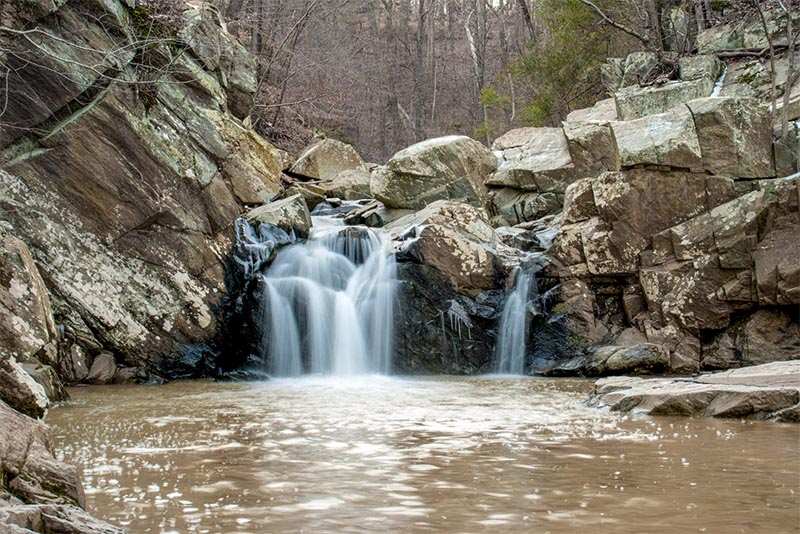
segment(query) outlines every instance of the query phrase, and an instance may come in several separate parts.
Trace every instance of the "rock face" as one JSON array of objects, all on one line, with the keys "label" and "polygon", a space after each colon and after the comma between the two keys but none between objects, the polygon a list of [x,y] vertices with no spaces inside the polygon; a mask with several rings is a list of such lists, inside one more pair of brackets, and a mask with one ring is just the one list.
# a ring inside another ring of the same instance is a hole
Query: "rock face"
[{"label": "rock face", "polygon": [[372,174],[371,189],[373,196],[390,208],[420,209],[437,200],[450,200],[469,203],[475,206],[485,207],[488,202],[484,179],[497,168],[496,156],[479,142],[464,136],[451,136],[424,141],[407,148],[394,155],[385,166]]},{"label": "rock face", "polygon": [[496,261],[493,253],[485,244],[493,242],[493,230],[483,209],[474,207],[467,204],[444,201],[436,201],[417,213],[399,219],[384,227],[394,239],[406,239],[402,253],[439,271],[448,278],[452,287],[469,290],[493,288],[496,283]]},{"label": "rock face", "polygon": [[699,169],[702,164],[700,145],[695,131],[693,117],[686,107],[680,107],[670,112],[645,116],[634,120],[613,123],[611,127],[616,141],[619,165],[624,168],[639,165],[649,165],[688,169]]},{"label": "rock face", "polygon": [[402,372],[425,372],[471,374],[489,370],[493,354],[486,349],[494,346],[495,321],[503,291],[497,289],[500,274],[496,257],[487,244],[492,242],[494,234],[484,210],[464,203],[437,201],[415,214],[398,219],[384,227],[401,247],[397,255],[400,286],[397,337],[398,370]]},{"label": "rock face", "polygon": [[770,419],[788,422],[800,422],[800,360],[767,364],[713,374],[705,374],[692,378],[660,379],[647,379],[624,377],[615,377],[601,380],[597,382],[592,403],[597,406],[606,406],[615,411],[639,411],[654,415],[675,415]]},{"label": "rock face", "polygon": [[699,138],[699,142],[702,152],[703,168],[714,174],[735,176],[742,178],[763,178],[775,176],[775,172],[772,155],[772,144],[769,112],[754,99],[740,98],[707,98],[688,102],[687,106],[691,112]]},{"label": "rock face", "polygon": [[[5,24],[18,28],[35,26],[53,36],[36,49],[22,35],[4,34],[2,45],[14,62],[35,59],[9,79],[8,108],[0,120],[0,216],[12,237],[4,238],[3,271],[13,283],[9,290],[20,297],[9,313],[26,314],[25,325],[2,321],[17,333],[14,351],[34,355],[53,341],[55,328],[38,310],[46,309],[45,285],[57,325],[64,330],[57,358],[59,371],[71,380],[84,380],[95,356],[105,350],[115,355],[120,365],[170,375],[171,362],[191,358],[198,374],[205,373],[218,352],[213,341],[219,330],[221,305],[227,290],[225,261],[232,247],[233,223],[247,205],[268,202],[281,194],[282,154],[242,123],[252,107],[256,65],[242,45],[224,30],[218,11],[209,5],[185,10],[176,43],[157,43],[145,51],[136,19],[149,16],[146,5],[132,15],[129,1],[91,2],[91,17],[76,3],[29,2],[38,8],[13,11]],[[21,270],[36,265],[45,286],[25,281]],[[32,262],[16,251],[14,237],[30,246]],[[102,55],[92,50],[112,50]],[[42,357],[42,363],[57,364]]]},{"label": "rock face", "polygon": [[54,345],[56,338],[56,330],[52,315],[49,296],[43,280],[26,245],[18,239],[8,235],[0,236],[0,360],[11,358],[24,362],[38,355],[46,356],[46,348],[50,345]]}]

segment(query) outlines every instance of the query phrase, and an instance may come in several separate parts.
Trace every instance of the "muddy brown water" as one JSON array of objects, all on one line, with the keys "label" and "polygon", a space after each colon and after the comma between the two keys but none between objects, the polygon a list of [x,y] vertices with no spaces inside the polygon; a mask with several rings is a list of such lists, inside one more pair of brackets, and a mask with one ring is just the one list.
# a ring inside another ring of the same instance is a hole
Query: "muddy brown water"
[{"label": "muddy brown water", "polygon": [[46,419],[56,434],[59,457],[80,467],[90,512],[125,527],[129,533],[536,533],[800,533],[800,426],[761,422],[620,415],[584,406],[591,382],[521,378],[404,378],[366,377],[350,380],[309,378],[241,384],[188,381],[155,387],[133,386],[71,388],[72,402],[53,408]]}]

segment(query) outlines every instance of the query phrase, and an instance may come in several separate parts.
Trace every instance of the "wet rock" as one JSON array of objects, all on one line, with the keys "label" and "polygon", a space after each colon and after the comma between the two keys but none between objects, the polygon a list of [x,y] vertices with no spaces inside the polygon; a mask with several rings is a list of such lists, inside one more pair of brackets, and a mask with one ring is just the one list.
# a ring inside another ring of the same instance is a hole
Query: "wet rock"
[{"label": "wet rock", "polygon": [[325,189],[311,184],[298,185],[300,184],[295,184],[286,189],[284,199],[298,194],[303,197],[309,210],[313,211],[315,207],[322,203],[327,199],[323,196]]},{"label": "wet rock", "polygon": [[344,171],[358,171],[367,172],[367,167],[363,160],[352,146],[334,139],[324,139],[306,149],[290,169],[290,174],[315,180],[332,181]]},{"label": "wet rock", "polygon": [[620,374],[630,375],[655,374],[667,371],[670,365],[669,352],[665,346],[652,343],[642,343],[634,346],[596,346],[588,350],[586,355],[582,355],[540,370],[539,374],[546,376],[604,376]]},{"label": "wet rock", "polygon": [[493,241],[494,232],[490,224],[485,210],[467,204],[447,201],[436,201],[417,213],[399,219],[389,224],[385,228],[395,240],[404,240],[401,244],[401,255],[412,258],[415,262],[429,266],[445,275],[453,287],[463,291],[495,288],[497,273],[496,257],[486,244]]},{"label": "wet rock", "polygon": [[307,237],[312,223],[310,213],[302,195],[298,194],[293,196],[261,206],[250,211],[244,217],[249,221],[276,226],[287,232],[295,231],[299,236]]},{"label": "wet rock", "polygon": [[632,167],[638,165],[664,166],[682,169],[702,169],[702,159],[701,150],[692,115],[684,105],[667,113],[651,114],[642,118],[612,123],[611,127],[618,151],[619,165],[623,167]]},{"label": "wet rock", "polygon": [[497,168],[497,160],[493,153],[479,142],[464,136],[451,136],[422,141],[395,154],[385,166],[373,172],[370,186],[373,196],[389,208],[420,209],[437,200],[449,200],[468,203],[475,206],[487,207],[487,192],[484,182],[487,176]]},{"label": "wet rock", "polygon": [[135,383],[139,379],[140,371],[138,368],[132,367],[118,367],[112,379],[112,383],[117,384],[124,384]]},{"label": "wet rock", "polygon": [[473,374],[490,371],[493,361],[497,322],[502,308],[503,290],[493,290],[481,293],[472,298],[457,292],[443,273],[429,266],[402,261],[398,266],[398,311],[396,315],[396,354],[395,367],[398,372],[417,374]]},{"label": "wet rock", "polygon": [[770,113],[754,98],[706,98],[690,101],[687,105],[693,117],[702,154],[702,160],[704,169],[713,174],[733,176],[740,178],[766,178],[775,176],[775,171],[772,154],[772,142],[770,128]]},{"label": "wet rock", "polygon": [[85,380],[86,382],[94,384],[107,384],[111,383],[116,372],[117,368],[116,362],[114,356],[109,353],[101,353],[95,357],[88,375]]},{"label": "wet rock", "polygon": [[75,384],[83,381],[89,375],[89,368],[87,362],[87,355],[85,350],[78,344],[72,344],[68,351],[61,351],[59,363],[59,374],[68,384]]},{"label": "wet rock", "polygon": [[384,225],[384,220],[382,216],[385,210],[382,204],[377,201],[371,201],[363,206],[347,214],[344,218],[346,224],[351,225],[365,225],[371,227],[380,227]]},{"label": "wet rock", "polygon": [[[792,420],[789,410],[795,410],[800,398],[800,361],[771,363],[713,374],[704,374],[693,378],[649,379],[618,377],[603,379],[596,383],[592,405],[605,406],[617,411],[641,411],[653,415],[675,415],[723,417],[750,417],[765,419],[775,416]],[[785,416],[778,416],[782,411]]]}]

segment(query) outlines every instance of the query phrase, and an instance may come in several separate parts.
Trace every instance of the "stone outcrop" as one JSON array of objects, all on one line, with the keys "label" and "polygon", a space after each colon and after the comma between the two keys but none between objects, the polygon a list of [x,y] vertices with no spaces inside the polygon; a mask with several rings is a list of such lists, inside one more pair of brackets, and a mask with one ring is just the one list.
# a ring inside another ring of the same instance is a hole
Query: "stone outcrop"
[{"label": "stone outcrop", "polygon": [[770,117],[768,110],[764,108],[754,99],[729,98],[711,98],[689,101],[687,106],[691,112],[697,133],[703,161],[702,165],[705,170],[713,174],[735,176],[739,178],[766,178],[776,176],[773,162]]},{"label": "stone outcrop", "polygon": [[437,270],[447,277],[453,287],[458,289],[473,290],[489,289],[496,285],[496,261],[493,253],[486,244],[493,242],[493,230],[483,209],[464,204],[447,201],[436,201],[415,214],[400,218],[384,228],[394,240],[403,240],[401,254]]},{"label": "stone outcrop", "polygon": [[451,200],[483,207],[488,205],[487,191],[484,182],[487,176],[497,168],[497,161],[493,154],[479,142],[464,136],[450,136],[420,142],[397,153],[382,167],[373,172],[370,186],[373,196],[390,208],[420,209],[437,200]]},{"label": "stone outcrop", "polygon": [[596,406],[606,406],[613,410],[626,412],[633,411],[656,415],[674,415],[769,419],[786,422],[800,422],[800,360],[767,364],[712,374],[705,374],[690,378],[658,379],[646,379],[631,377],[616,377],[599,380],[596,384],[592,404]]},{"label": "stone outcrop", "polygon": [[[756,77],[745,92],[734,88],[746,78],[737,64],[727,64],[727,78],[719,78],[722,67],[713,55],[683,57],[679,62],[680,80],[645,89],[623,79],[627,62],[610,62],[605,78],[614,92],[617,114],[600,112],[608,103],[571,113],[562,127],[571,159],[561,181],[561,223],[549,253],[543,283],[553,286],[547,324],[535,320],[531,341],[560,332],[549,353],[535,350],[528,355],[529,370],[540,374],[596,376],[617,373],[690,373],[797,358],[797,309],[800,280],[794,265],[800,264],[800,252],[792,235],[800,234],[797,178],[782,180],[773,177],[796,172],[799,151],[795,151],[791,127],[788,143],[773,143],[763,79]],[[492,190],[494,212],[508,223],[519,224],[525,216],[541,217],[545,198],[524,196],[539,190],[520,179],[497,183],[497,172],[486,183],[505,188]],[[631,75],[649,68],[647,56],[630,56]],[[540,155],[538,160],[558,159],[564,152],[561,144],[548,147],[549,156]],[[717,93],[731,96],[705,96],[717,82]]]},{"label": "stone outcrop", "polygon": [[499,264],[492,249],[487,244],[493,241],[494,233],[484,209],[467,204],[438,200],[416,213],[396,220],[384,227],[401,249],[397,252],[399,288],[396,349],[399,357],[397,367],[402,372],[424,372],[470,374],[489,370],[493,354],[486,349],[494,346],[495,322],[503,292],[498,290]]},{"label": "stone outcrop", "polygon": [[[64,336],[58,339],[58,356],[52,349],[45,358],[42,347],[55,346],[54,324],[29,317],[16,340],[20,350],[53,366],[69,381],[85,380],[96,356],[106,350],[120,367],[145,369],[152,374],[170,375],[176,361],[191,361],[198,375],[207,372],[219,352],[215,345],[224,295],[228,292],[226,262],[234,241],[233,222],[249,206],[271,201],[282,193],[283,154],[248,128],[243,121],[251,111],[255,86],[255,62],[243,46],[223,28],[221,17],[213,6],[187,7],[178,28],[163,29],[179,33],[178,41],[157,41],[144,50],[136,21],[157,7],[143,6],[133,14],[128,1],[91,2],[90,17],[75,3],[31,2],[43,9],[19,10],[6,24],[36,26],[43,38],[36,44],[22,35],[3,34],[3,45],[15,62],[36,59],[9,79],[8,108],[2,117],[0,145],[0,215],[10,236],[27,244],[49,295],[56,324]],[[33,313],[44,306],[43,291],[33,282],[24,290],[20,276],[13,274],[20,300],[14,313]],[[1,259],[20,263],[22,254]]]}]

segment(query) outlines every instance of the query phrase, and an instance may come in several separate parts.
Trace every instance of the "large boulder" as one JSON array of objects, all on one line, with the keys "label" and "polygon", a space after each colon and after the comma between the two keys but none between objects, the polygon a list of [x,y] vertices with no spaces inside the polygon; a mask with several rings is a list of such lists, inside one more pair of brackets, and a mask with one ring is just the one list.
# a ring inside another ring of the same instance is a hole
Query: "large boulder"
[{"label": "large boulder", "polygon": [[372,174],[371,189],[373,196],[390,208],[420,209],[437,200],[449,200],[468,203],[474,206],[487,207],[487,192],[484,182],[487,176],[497,168],[497,160],[493,153],[479,142],[464,136],[450,136],[422,141],[395,154],[385,166]]},{"label": "large boulder", "polygon": [[307,237],[312,224],[311,217],[307,206],[305,200],[302,195],[297,194],[290,197],[261,206],[252,210],[245,214],[245,218],[250,222],[275,225],[287,232],[295,231],[299,236]]},{"label": "large boulder", "polygon": [[491,289],[496,286],[497,270],[495,256],[486,244],[493,242],[494,233],[485,210],[467,204],[447,201],[436,201],[417,213],[400,218],[385,227],[393,239],[406,241],[403,245],[403,254],[412,257],[416,262],[429,266],[445,275],[453,287],[462,291]]},{"label": "large boulder", "polygon": [[625,121],[642,118],[646,116],[664,113],[691,100],[710,96],[713,90],[714,80],[710,78],[702,78],[694,80],[671,82],[662,86],[645,88],[637,87],[629,87],[621,90],[614,94],[619,119]]},{"label": "large boulder", "polygon": [[686,106],[680,106],[667,113],[656,114],[633,120],[614,122],[611,126],[618,152],[618,165],[623,168],[644,165],[662,166],[683,169],[702,169],[702,154],[692,115]]},{"label": "large boulder", "polygon": [[534,221],[558,212],[562,209],[563,195],[551,192],[543,193],[529,192],[511,188],[499,188],[491,191],[490,196],[493,208],[493,212],[500,216],[509,224],[514,225],[530,221]]},{"label": "large boulder", "polygon": [[324,197],[333,198],[337,198],[345,200],[354,200],[367,199],[372,197],[370,186],[371,178],[371,172],[361,169],[347,170],[341,172],[332,180],[328,182],[323,182],[317,185],[323,190]]},{"label": "large boulder", "polygon": [[613,98],[608,98],[597,102],[590,108],[576,110],[569,113],[566,118],[566,123],[589,122],[597,122],[606,123],[611,121],[618,120],[616,104]]},{"label": "large boulder", "polygon": [[510,131],[496,140],[492,146],[500,161],[498,169],[485,181],[488,186],[507,187],[538,192],[563,192],[568,184],[577,179],[571,156],[567,139],[562,128],[521,128]]},{"label": "large boulder", "polygon": [[608,122],[593,121],[595,122],[581,122],[577,123],[565,122],[563,126],[570,154],[575,167],[581,170],[583,174],[591,173],[595,175],[605,171],[618,170],[618,164],[617,149],[612,131]]},{"label": "large boulder", "polygon": [[539,370],[539,374],[546,376],[571,376],[578,375],[585,376],[634,375],[659,374],[668,370],[670,365],[669,352],[664,346],[652,343],[642,343],[632,346],[603,346],[591,348],[587,357],[582,355],[559,363],[557,365]]},{"label": "large boulder", "polygon": [[688,107],[692,115],[702,155],[702,165],[707,172],[741,178],[767,178],[776,176],[773,160],[770,112],[754,98],[705,98],[688,102]]},{"label": "large boulder", "polygon": [[332,139],[324,139],[306,149],[290,169],[292,174],[309,179],[328,181],[335,179],[342,171],[366,171],[367,167],[363,160],[351,145]]}]

